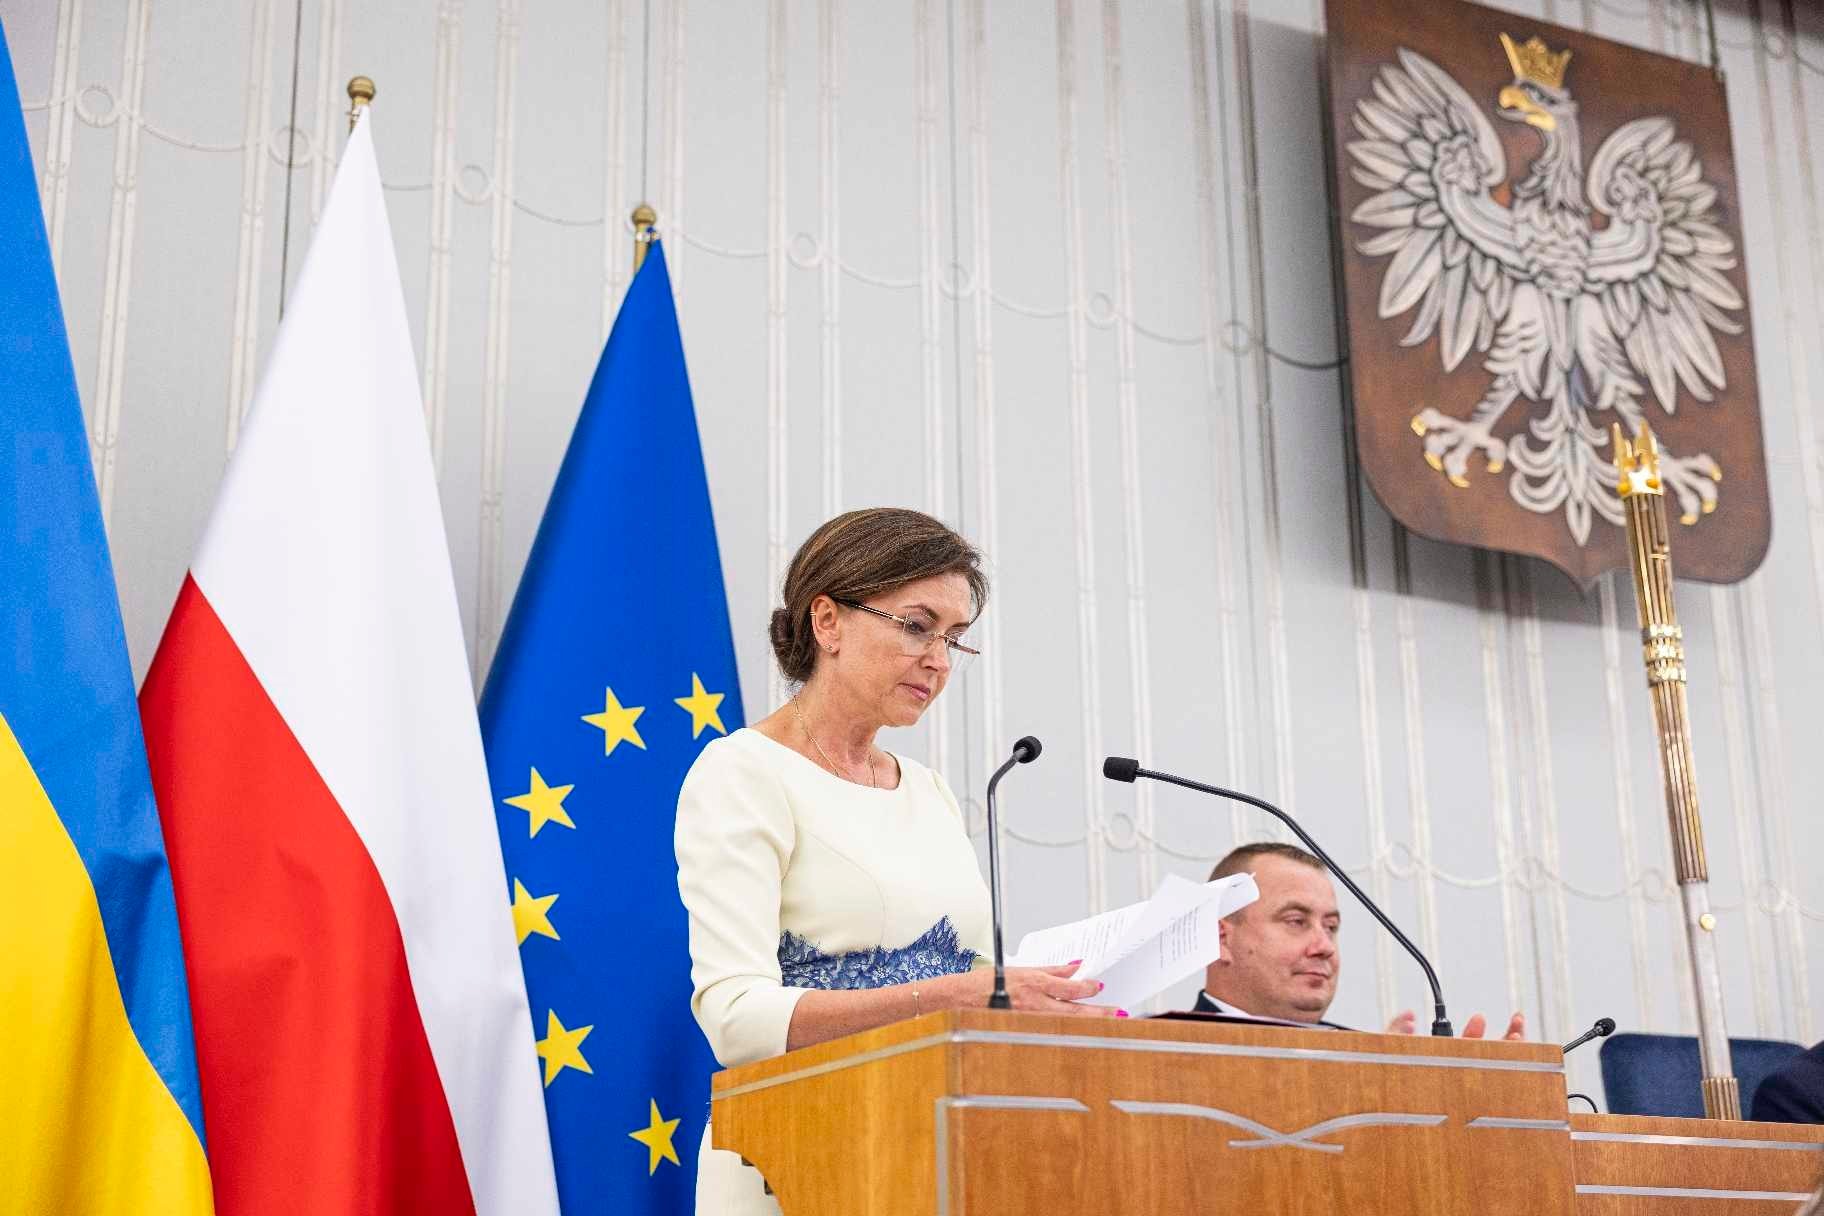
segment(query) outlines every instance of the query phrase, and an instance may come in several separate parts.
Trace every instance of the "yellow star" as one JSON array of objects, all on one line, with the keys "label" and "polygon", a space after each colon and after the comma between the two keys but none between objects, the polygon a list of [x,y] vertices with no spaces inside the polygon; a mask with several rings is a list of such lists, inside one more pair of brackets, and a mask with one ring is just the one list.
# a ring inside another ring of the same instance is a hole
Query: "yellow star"
[{"label": "yellow star", "polygon": [[558,941],[559,935],[551,924],[548,915],[551,906],[560,897],[555,894],[539,897],[533,897],[516,877],[514,883],[514,897],[511,909],[519,945],[523,944],[533,932]]},{"label": "yellow star", "polygon": [[689,697],[673,698],[676,704],[691,714],[693,721],[693,740],[697,738],[705,727],[713,726],[719,734],[727,735],[719,714],[719,706],[727,694],[706,692],[698,674],[692,673],[692,693]]},{"label": "yellow star", "polygon": [[530,770],[530,790],[524,794],[504,799],[505,804],[529,812],[529,837],[535,837],[546,822],[554,822],[572,829],[576,826],[563,807],[563,802],[575,785],[549,786],[535,767]]},{"label": "yellow star", "polygon": [[593,1029],[592,1025],[571,1030],[565,1028],[553,1010],[549,1010],[547,1037],[536,1043],[537,1055],[545,1061],[544,1085],[548,1087],[561,1071],[567,1067],[577,1069],[586,1074],[592,1074],[592,1069],[582,1054],[580,1045]]},{"label": "yellow star", "polygon": [[628,1133],[630,1137],[643,1144],[649,1149],[649,1177],[655,1172],[658,1164],[662,1158],[670,1161],[675,1165],[682,1165],[671,1141],[681,1119],[662,1120],[655,1100],[650,1102],[649,1126]]},{"label": "yellow star", "polygon": [[582,716],[582,720],[604,731],[605,755],[611,755],[621,742],[629,742],[644,750],[645,745],[634,724],[644,711],[644,707],[623,707],[609,687],[605,692],[605,705],[601,712]]}]

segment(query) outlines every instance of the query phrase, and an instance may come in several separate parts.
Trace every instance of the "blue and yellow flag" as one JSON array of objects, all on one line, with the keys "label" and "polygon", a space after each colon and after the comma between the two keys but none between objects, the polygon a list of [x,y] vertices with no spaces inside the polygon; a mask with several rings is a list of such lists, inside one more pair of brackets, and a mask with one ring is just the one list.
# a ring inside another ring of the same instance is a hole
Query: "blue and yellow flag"
[{"label": "blue and yellow flag", "polygon": [[212,1212],[190,1012],[172,888],[150,784],[110,557],[11,62],[0,31],[0,648],[0,860],[0,1093],[8,1130],[0,1136],[0,1212],[115,1214]]},{"label": "blue and yellow flag", "polygon": [[684,1214],[692,1211],[697,1148],[707,1119],[712,1054],[691,1017],[687,922],[678,894],[672,832],[681,782],[703,744],[744,724],[721,566],[681,341],[663,252],[655,242],[626,296],[577,421],[491,669],[480,710],[515,922],[538,1043],[560,1197],[565,1213]]}]

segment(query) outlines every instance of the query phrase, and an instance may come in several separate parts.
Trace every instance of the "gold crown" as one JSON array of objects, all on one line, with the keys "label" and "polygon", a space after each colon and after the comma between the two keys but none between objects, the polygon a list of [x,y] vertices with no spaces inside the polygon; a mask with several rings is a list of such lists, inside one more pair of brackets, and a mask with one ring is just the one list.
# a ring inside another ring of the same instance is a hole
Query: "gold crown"
[{"label": "gold crown", "polygon": [[1568,49],[1554,54],[1538,36],[1531,37],[1524,45],[1519,45],[1504,31],[1500,37],[1516,78],[1528,79],[1556,90],[1561,89],[1566,68],[1573,52]]}]

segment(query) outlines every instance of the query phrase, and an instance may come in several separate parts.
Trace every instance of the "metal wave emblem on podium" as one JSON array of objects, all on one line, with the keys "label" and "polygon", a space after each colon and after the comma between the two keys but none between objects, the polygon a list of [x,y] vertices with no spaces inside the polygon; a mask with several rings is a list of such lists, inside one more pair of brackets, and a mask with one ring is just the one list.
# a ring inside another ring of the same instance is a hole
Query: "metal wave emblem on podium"
[{"label": "metal wave emblem on podium", "polygon": [[1371,487],[1398,521],[1429,537],[1545,558],[1583,583],[1628,561],[1609,427],[1631,434],[1648,423],[1662,436],[1661,475],[1682,524],[1676,542],[1680,573],[1710,581],[1737,581],[1757,567],[1769,540],[1769,510],[1732,151],[1722,84],[1708,68],[1470,4],[1416,6],[1377,0],[1328,0],[1331,146],[1357,450]]}]

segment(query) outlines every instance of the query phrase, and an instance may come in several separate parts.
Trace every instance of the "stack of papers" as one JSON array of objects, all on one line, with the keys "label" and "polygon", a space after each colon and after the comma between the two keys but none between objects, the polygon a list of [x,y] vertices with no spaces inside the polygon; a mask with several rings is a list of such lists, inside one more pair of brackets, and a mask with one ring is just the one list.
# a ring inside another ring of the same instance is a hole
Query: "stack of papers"
[{"label": "stack of papers", "polygon": [[1149,900],[1075,922],[1029,933],[1006,963],[1010,966],[1033,967],[1057,966],[1083,960],[1074,978],[1101,980],[1105,986],[1101,992],[1078,1003],[1133,1008],[1182,979],[1204,969],[1220,955],[1219,920],[1260,898],[1253,876],[1245,873],[1201,883],[1170,874]]}]

